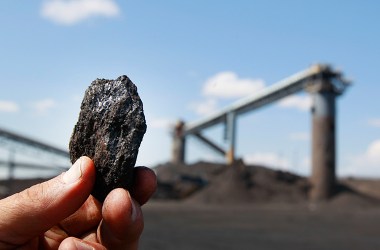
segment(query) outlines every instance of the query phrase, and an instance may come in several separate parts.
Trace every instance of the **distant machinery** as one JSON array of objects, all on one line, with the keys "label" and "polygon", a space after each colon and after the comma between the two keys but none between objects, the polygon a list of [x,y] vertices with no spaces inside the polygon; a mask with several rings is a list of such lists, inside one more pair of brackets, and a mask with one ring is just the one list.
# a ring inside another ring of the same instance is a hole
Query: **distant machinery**
[{"label": "distant machinery", "polygon": [[[312,174],[310,179],[312,187],[310,194],[312,200],[323,200],[328,198],[334,193],[336,182],[336,175],[335,170],[336,166],[336,148],[335,131],[336,109],[335,100],[337,96],[341,95],[350,84],[348,80],[344,79],[342,73],[333,69],[328,65],[316,64],[305,70],[295,74],[256,93],[251,96],[242,99],[214,114],[198,122],[187,124],[181,121],[176,124],[173,139],[172,163],[184,163],[185,159],[185,151],[186,138],[191,135],[197,138],[218,153],[224,156],[229,164],[233,163],[235,159],[236,127],[236,120],[239,115],[255,110],[279,100],[280,99],[304,90],[312,95],[313,104],[311,112],[312,114]],[[218,124],[225,124],[225,135],[228,141],[228,148],[224,149],[208,138],[201,133],[204,129],[211,127]]]},{"label": "distant machinery", "polygon": [[[8,152],[8,159],[4,159],[0,160],[0,166],[4,167],[8,167],[8,179],[12,180],[14,177],[14,172],[16,168],[43,170],[53,170],[60,172],[68,169],[70,165],[66,165],[65,162],[69,163],[69,152],[58,148],[18,134],[0,128],[0,147]],[[36,162],[24,160],[25,161],[16,161],[16,155],[25,155]],[[49,164],[42,165],[45,158],[54,159],[49,161]]]}]

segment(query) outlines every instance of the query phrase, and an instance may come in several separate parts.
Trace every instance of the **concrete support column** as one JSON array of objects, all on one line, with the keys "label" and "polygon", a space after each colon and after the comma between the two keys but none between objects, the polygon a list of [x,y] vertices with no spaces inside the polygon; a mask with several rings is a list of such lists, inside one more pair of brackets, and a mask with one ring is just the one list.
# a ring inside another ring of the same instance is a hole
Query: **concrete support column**
[{"label": "concrete support column", "polygon": [[227,164],[233,165],[232,164],[234,163],[235,159],[235,154],[236,134],[236,114],[233,112],[227,114],[226,123],[226,137],[228,141],[229,145],[228,144],[228,149],[226,153],[226,158]]},{"label": "concrete support column", "polygon": [[185,161],[185,142],[184,129],[185,123],[182,121],[178,121],[175,126],[174,129],[173,134],[173,138],[172,157],[172,163],[175,164],[183,164]]},{"label": "concrete support column", "polygon": [[337,94],[330,88],[328,84],[324,83],[318,90],[312,92],[313,101],[312,116],[312,174],[310,179],[312,187],[310,193],[311,200],[316,201],[326,200],[334,194],[336,183],[336,134],[335,136],[336,127],[335,123],[336,111],[335,102]]}]

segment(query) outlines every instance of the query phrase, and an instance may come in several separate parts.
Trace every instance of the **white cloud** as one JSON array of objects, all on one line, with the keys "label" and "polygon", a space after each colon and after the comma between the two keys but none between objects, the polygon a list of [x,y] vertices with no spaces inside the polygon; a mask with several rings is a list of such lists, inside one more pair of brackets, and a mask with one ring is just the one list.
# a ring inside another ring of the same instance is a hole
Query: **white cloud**
[{"label": "white cloud", "polygon": [[354,156],[350,159],[350,165],[346,167],[341,169],[340,173],[343,175],[348,176],[346,175],[365,177],[380,177],[380,139],[378,139],[369,144],[366,151],[360,155]]},{"label": "white cloud", "polygon": [[310,95],[301,96],[297,95],[293,95],[286,97],[280,101],[278,105],[283,108],[293,108],[297,109],[301,111],[309,111],[311,108],[312,104],[312,100],[310,96]]},{"label": "white cloud", "polygon": [[380,118],[376,118],[378,119],[370,119],[368,122],[369,125],[373,127],[377,127],[380,128]]},{"label": "white cloud", "polygon": [[42,6],[41,12],[41,16],[45,18],[55,22],[59,24],[68,25],[72,25],[89,18],[96,16],[114,17],[119,15],[120,11],[119,7],[114,0],[45,0]]},{"label": "white cloud", "polygon": [[217,101],[216,99],[207,99],[204,101],[195,103],[191,103],[189,106],[189,109],[193,110],[196,114],[204,116],[207,115],[209,115],[217,111],[218,110]]},{"label": "white cloud", "polygon": [[34,103],[33,104],[32,106],[36,113],[36,114],[40,115],[44,115],[44,114],[48,113],[49,110],[56,106],[56,102],[52,99],[44,99],[39,101],[38,101]]},{"label": "white cloud", "polygon": [[19,107],[16,103],[9,101],[4,101],[0,100],[0,112],[14,113],[19,111]]},{"label": "white cloud", "polygon": [[243,157],[244,161],[245,162],[249,164],[255,164],[269,167],[273,167],[285,169],[289,169],[290,165],[290,162],[286,159],[277,154],[270,152],[259,152],[251,154],[250,154]]},{"label": "white cloud", "polygon": [[369,146],[366,153],[366,157],[368,161],[371,165],[378,165],[379,169],[380,167],[380,140],[375,140],[377,141],[372,142]]},{"label": "white cloud", "polygon": [[197,114],[202,116],[209,115],[216,112],[219,108],[218,105],[218,101],[222,99],[241,98],[253,94],[261,89],[265,86],[264,82],[260,79],[251,79],[247,78],[243,79],[238,77],[236,73],[229,71],[224,71],[226,72],[221,72],[213,76],[206,80],[203,86],[202,93],[207,98],[202,101],[190,103],[189,109],[193,111]]},{"label": "white cloud", "polygon": [[309,141],[310,139],[310,133],[306,132],[293,132],[295,133],[291,133],[289,136],[290,139],[296,141]]},{"label": "white cloud", "polygon": [[264,81],[260,79],[248,79],[250,78],[242,79],[238,78],[237,73],[226,71],[228,72],[222,72],[215,75],[208,79],[205,83],[203,89],[203,93],[205,96],[209,96],[221,98],[238,98],[246,96],[254,93],[261,89],[265,86]]}]

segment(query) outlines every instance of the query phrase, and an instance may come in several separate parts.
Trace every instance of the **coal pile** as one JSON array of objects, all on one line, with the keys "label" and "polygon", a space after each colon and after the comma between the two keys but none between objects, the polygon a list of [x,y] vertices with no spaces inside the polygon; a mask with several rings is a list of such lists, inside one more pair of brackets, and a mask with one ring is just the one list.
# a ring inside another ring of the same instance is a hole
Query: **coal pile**
[{"label": "coal pile", "polygon": [[220,172],[224,170],[226,166],[222,164],[218,164],[202,162],[190,165],[177,165],[169,163],[159,165],[154,168],[157,175],[158,186],[154,198],[157,199],[175,199],[175,200],[187,198],[201,190],[209,184]]},{"label": "coal pile", "polygon": [[190,165],[178,165],[168,164],[160,165],[155,168],[158,178],[158,188],[154,198],[159,199],[178,199],[196,203],[241,203],[264,202],[290,202],[295,203],[307,201],[309,187],[308,180],[303,177],[287,172],[265,168],[259,166],[245,165],[241,160],[232,166],[221,164],[217,164],[202,162]]},{"label": "coal pile", "polygon": [[[154,168],[156,172],[158,180],[158,187],[153,199],[164,200],[173,200],[182,201],[189,204],[256,204],[271,203],[306,204],[310,203],[309,197],[310,185],[308,178],[285,171],[277,170],[255,165],[245,165],[243,161],[238,161],[232,166],[214,163],[200,162],[189,165],[174,165],[170,163],[160,165]],[[337,185],[335,195],[323,204],[330,206],[345,206],[368,207],[380,205],[380,180],[352,180],[342,179]]]}]

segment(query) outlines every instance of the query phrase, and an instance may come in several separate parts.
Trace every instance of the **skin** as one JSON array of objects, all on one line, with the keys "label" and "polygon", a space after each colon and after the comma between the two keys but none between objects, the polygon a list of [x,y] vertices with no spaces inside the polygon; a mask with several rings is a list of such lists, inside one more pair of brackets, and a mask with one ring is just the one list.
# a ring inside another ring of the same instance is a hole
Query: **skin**
[{"label": "skin", "polygon": [[141,206],[146,203],[156,189],[156,177],[153,171],[144,167],[135,167],[135,176],[134,187],[129,191],[119,188],[111,191],[102,204],[90,195],[95,179],[95,168],[92,160],[87,157],[81,157],[68,171],[50,180],[34,186],[0,201],[0,249],[127,249],[137,249],[140,236],[144,226]]}]

